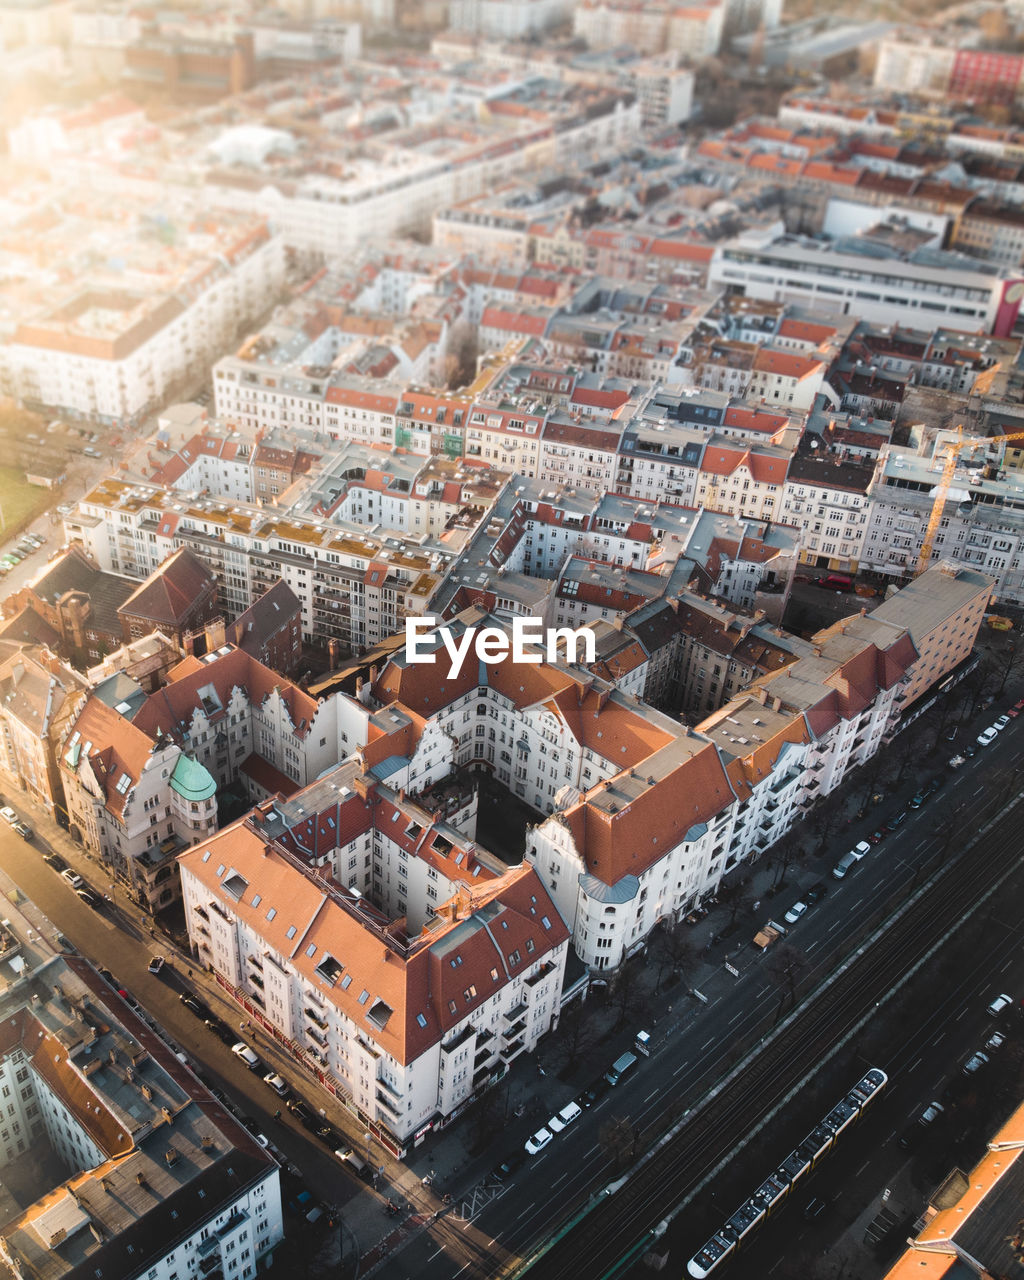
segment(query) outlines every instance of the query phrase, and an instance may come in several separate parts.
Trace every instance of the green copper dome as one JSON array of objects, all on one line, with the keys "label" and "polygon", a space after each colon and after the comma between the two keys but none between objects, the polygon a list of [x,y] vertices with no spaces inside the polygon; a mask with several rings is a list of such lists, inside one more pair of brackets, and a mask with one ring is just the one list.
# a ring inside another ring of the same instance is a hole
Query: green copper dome
[{"label": "green copper dome", "polygon": [[171,787],[186,800],[192,802],[204,801],[210,798],[216,793],[217,787],[214,779],[203,765],[185,754],[180,754],[170,780]]}]

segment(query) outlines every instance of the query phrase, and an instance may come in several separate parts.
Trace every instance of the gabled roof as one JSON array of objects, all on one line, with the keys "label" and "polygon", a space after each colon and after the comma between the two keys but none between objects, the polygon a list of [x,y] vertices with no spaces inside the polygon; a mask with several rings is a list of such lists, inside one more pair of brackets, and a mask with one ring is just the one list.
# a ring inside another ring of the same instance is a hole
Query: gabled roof
[{"label": "gabled roof", "polygon": [[177,628],[186,623],[194,611],[198,602],[205,598],[217,584],[216,576],[186,547],[181,547],[151,574],[120,606],[119,612],[132,617],[138,617],[151,621],[158,626]]}]

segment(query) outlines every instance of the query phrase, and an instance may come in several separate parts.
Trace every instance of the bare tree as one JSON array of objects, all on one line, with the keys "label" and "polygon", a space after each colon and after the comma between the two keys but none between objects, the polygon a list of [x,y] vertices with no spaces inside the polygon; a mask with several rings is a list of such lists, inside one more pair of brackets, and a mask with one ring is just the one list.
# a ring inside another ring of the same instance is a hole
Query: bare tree
[{"label": "bare tree", "polygon": [[1006,685],[1011,676],[1019,675],[1024,667],[1024,645],[1019,644],[1017,635],[1009,635],[1000,649],[993,651],[990,656],[990,661],[993,671],[993,681],[999,680],[994,690],[994,696],[999,697],[1003,694]]},{"label": "bare tree", "polygon": [[656,945],[659,961],[658,976],[655,989],[656,995],[660,990],[664,974],[666,970],[675,977],[686,978],[696,966],[698,959],[697,950],[688,931],[688,927],[682,921],[670,922],[665,923],[656,940]]},{"label": "bare tree", "polygon": [[625,1117],[613,1116],[599,1128],[598,1139],[602,1150],[617,1170],[623,1168],[628,1164],[635,1142],[633,1127]]},{"label": "bare tree", "polygon": [[[800,862],[806,855],[806,849],[794,840],[784,838],[774,850],[772,854],[773,862],[778,872],[770,893],[776,893],[784,887],[787,873],[791,866]],[[828,838],[828,830],[822,836],[819,852],[823,850]]]},{"label": "bare tree", "polygon": [[728,907],[730,911],[729,925],[733,924],[741,909],[748,908],[753,901],[753,897],[745,884],[738,880],[732,884],[720,886],[718,890],[719,902]]},{"label": "bare tree", "polygon": [[636,966],[624,960],[612,974],[610,981],[610,997],[612,1005],[617,1009],[618,1015],[614,1029],[619,1030],[624,1026],[630,1012],[640,1012],[643,1004],[638,987],[639,974]]},{"label": "bare tree", "polygon": [[781,941],[770,955],[766,968],[770,976],[781,992],[773,1025],[777,1024],[781,1017],[788,999],[791,1008],[795,1006],[797,985],[807,970],[808,965],[804,954],[788,943]]},{"label": "bare tree", "polygon": [[562,1036],[566,1057],[566,1071],[572,1071],[576,1066],[594,1041],[594,1027],[591,1007],[582,999],[573,1000],[562,1013],[559,1025],[559,1031]]}]

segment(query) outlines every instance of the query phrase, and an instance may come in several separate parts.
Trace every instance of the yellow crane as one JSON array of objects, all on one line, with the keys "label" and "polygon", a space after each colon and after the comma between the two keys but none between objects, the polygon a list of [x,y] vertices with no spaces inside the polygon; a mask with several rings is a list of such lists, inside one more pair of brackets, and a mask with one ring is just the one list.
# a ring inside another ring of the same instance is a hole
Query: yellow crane
[{"label": "yellow crane", "polygon": [[[960,454],[964,449],[973,450],[993,444],[1024,439],[1024,432],[1017,432],[987,438],[949,441],[940,447],[946,451],[946,458],[936,491],[917,565],[916,574],[924,572],[928,567],[931,558],[935,537],[940,524],[946,501]],[[958,433],[963,432],[960,426]]]}]

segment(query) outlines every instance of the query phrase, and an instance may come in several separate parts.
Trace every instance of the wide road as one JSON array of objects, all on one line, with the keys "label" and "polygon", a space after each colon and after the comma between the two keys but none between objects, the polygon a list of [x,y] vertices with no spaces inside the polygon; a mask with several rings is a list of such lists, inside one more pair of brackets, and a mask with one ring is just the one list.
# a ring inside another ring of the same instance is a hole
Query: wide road
[{"label": "wide road", "polygon": [[[645,1134],[661,1132],[669,1104],[692,1107],[725,1073],[732,1061],[771,1030],[779,1006],[780,986],[768,971],[773,961],[746,946],[732,957],[741,971],[738,979],[723,971],[703,987],[710,1004],[700,1007],[679,994],[671,1011],[657,1022],[653,1056],[525,1167],[505,1189],[487,1188],[486,1164],[479,1161],[478,1183],[428,1231],[419,1233],[377,1272],[395,1280],[412,1274],[438,1280],[458,1274],[480,1276],[510,1274],[595,1192],[613,1181],[617,1172],[602,1147],[599,1134],[612,1117],[627,1119],[643,1151]],[[770,1051],[738,1082],[707,1120],[687,1128],[688,1159],[682,1171],[657,1163],[648,1179],[655,1193],[648,1209],[645,1187],[630,1187],[608,1202],[530,1275],[602,1275],[601,1265],[660,1219],[729,1143],[730,1132],[746,1130],[758,1114],[749,1099],[761,1099],[764,1111],[788,1088],[781,1085],[885,991],[913,957],[954,924],[967,903],[1013,857],[1016,823],[1002,830],[1000,858],[992,859],[987,844],[982,876],[964,868],[948,867],[941,884],[882,950],[873,947],[869,974],[861,971],[847,982],[847,1003],[832,995],[802,1028],[803,1041]],[[833,847],[826,864],[800,874],[804,882],[825,875],[830,894],[792,932],[788,941],[803,954],[799,991],[819,985],[859,933],[898,905],[933,871],[942,856],[946,830],[955,809],[976,830],[984,804],[997,808],[1009,790],[1005,781],[989,786],[992,771],[1018,765],[1024,755],[1020,721],[1013,721],[995,746],[950,775],[946,786],[839,883],[827,875],[843,846]],[[489,1156],[488,1165],[520,1146],[542,1117],[511,1122],[506,1143]],[[861,837],[870,821],[881,825],[891,812],[883,805],[848,836],[850,844]],[[772,905],[778,915],[800,894],[796,888]],[[611,1239],[601,1225],[614,1223],[620,1231]],[[577,1270],[588,1258],[591,1272]]]}]

